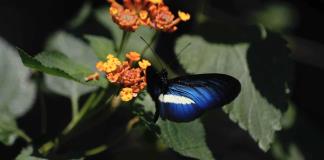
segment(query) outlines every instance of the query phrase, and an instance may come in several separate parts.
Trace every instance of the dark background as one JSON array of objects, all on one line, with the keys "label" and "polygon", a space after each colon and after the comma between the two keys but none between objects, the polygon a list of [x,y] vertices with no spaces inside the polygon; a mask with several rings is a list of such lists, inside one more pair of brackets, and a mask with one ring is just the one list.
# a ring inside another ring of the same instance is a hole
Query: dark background
[{"label": "dark background", "polygon": [[[21,48],[31,53],[37,53],[43,50],[44,43],[47,37],[53,32],[65,26],[70,19],[74,16],[85,0],[31,0],[27,1],[17,0],[0,0],[0,36],[4,38],[12,44]],[[324,115],[323,94],[324,86],[323,69],[311,63],[306,63],[294,62],[294,81],[292,89],[292,99],[296,104],[298,114],[296,124],[291,130],[281,132],[279,136],[285,143],[295,142],[301,150],[306,159],[323,159],[322,151],[323,147],[323,137],[318,136],[324,134],[324,123],[323,119]],[[264,153],[258,149],[257,145],[253,141],[246,132],[240,129],[228,119],[224,113],[214,113],[218,115],[215,122],[211,123],[206,123],[207,136],[207,141],[210,139],[221,142],[217,144],[209,144],[215,156],[219,159],[272,159],[273,157],[268,153]],[[291,0],[286,2],[294,7],[298,14],[298,24],[288,32],[292,35],[315,41],[320,43],[324,43],[323,33],[324,23],[322,23],[324,15],[324,0]],[[70,100],[50,94],[44,94],[45,99],[47,104],[53,105],[48,108],[48,126],[56,126],[47,128],[47,137],[53,137],[62,129],[69,120],[69,108],[64,105],[69,103]],[[250,0],[245,3],[238,3],[238,0],[228,0],[224,1],[214,1],[212,5],[234,16],[239,16],[246,14],[251,10],[261,7],[264,3],[271,2],[279,2],[270,0],[265,1],[257,0]],[[110,158],[122,159],[124,153],[143,159],[156,159],[149,156],[145,157],[146,152],[153,152],[148,149],[142,149],[136,145],[130,143],[134,141],[134,137],[129,137],[120,144],[127,147],[120,147],[112,151],[108,151],[92,158],[95,159],[112,159]],[[40,113],[39,100],[37,100],[34,109],[17,121],[19,126],[35,139],[40,142],[45,138],[40,130]],[[18,140],[16,144],[12,147],[6,147],[0,144],[0,159],[11,159],[19,153],[25,142]],[[160,159],[186,159],[171,151],[155,154]],[[106,4],[105,0],[94,0],[93,6],[98,7]],[[213,125],[220,125],[225,126],[220,130],[214,129]],[[93,30],[100,30],[100,28],[94,27]]]}]

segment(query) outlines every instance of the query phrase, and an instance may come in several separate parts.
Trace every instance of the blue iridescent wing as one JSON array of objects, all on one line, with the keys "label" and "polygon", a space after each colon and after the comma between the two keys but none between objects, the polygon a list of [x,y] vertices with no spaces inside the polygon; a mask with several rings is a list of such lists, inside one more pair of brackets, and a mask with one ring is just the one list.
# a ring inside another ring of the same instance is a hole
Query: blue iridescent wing
[{"label": "blue iridescent wing", "polygon": [[160,112],[160,116],[164,119],[168,119],[172,121],[181,122],[186,122],[191,121],[198,117],[205,111],[211,108],[221,107],[229,103],[237,97],[241,89],[240,82],[236,79],[230,76],[222,74],[202,74],[198,75],[192,75],[180,77],[175,79],[169,80],[168,85],[166,92],[162,93],[157,97],[155,101],[159,103]]}]

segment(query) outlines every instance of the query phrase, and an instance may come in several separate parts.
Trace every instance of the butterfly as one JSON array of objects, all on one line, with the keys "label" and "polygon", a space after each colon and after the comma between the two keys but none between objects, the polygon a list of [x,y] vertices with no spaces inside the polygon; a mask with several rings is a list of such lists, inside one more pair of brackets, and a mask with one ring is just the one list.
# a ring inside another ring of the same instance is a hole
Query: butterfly
[{"label": "butterfly", "polygon": [[154,117],[154,122],[156,122],[160,116],[163,120],[167,119],[176,122],[188,122],[200,117],[208,109],[221,107],[231,102],[239,95],[241,88],[240,82],[238,80],[231,76],[223,74],[202,74],[182,76],[172,79],[168,79],[168,74],[166,70],[162,69],[161,72],[157,72],[153,67],[149,67],[146,69],[147,91],[155,102],[156,110]]}]

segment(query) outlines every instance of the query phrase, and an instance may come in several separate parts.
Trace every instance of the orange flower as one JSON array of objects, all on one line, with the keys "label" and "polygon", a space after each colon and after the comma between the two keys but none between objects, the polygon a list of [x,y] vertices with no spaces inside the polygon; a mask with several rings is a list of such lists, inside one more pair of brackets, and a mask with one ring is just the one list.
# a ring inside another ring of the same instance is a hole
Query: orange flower
[{"label": "orange flower", "polygon": [[150,24],[149,25],[153,28],[166,32],[173,32],[177,30],[177,26],[176,25],[182,21],[187,21],[190,19],[190,15],[187,13],[186,13],[179,11],[178,13],[179,17],[177,18],[175,18],[175,17],[171,11],[170,12],[169,7],[163,4],[159,5],[152,5],[149,9],[150,20]]},{"label": "orange flower", "polygon": [[190,15],[187,13],[179,11],[178,14],[179,18],[175,18],[174,14],[170,11],[168,6],[164,4],[163,0],[123,0],[123,5],[119,4],[116,0],[107,0],[111,5],[109,11],[112,17],[114,22],[119,25],[120,28],[127,31],[135,31],[138,27],[142,25],[151,27],[157,30],[160,30],[166,32],[173,32],[177,30],[176,25],[182,21],[187,21],[190,19]]},{"label": "orange flower", "polygon": [[126,54],[126,57],[131,61],[136,61],[140,60],[140,54],[136,52],[130,52]]},{"label": "orange flower", "polygon": [[139,26],[143,24],[144,26],[147,22],[147,13],[146,9],[149,2],[146,0],[124,0],[122,5],[115,1],[117,0],[108,0],[108,1],[111,5],[109,11],[111,15],[114,22],[119,25],[120,28],[127,31],[135,31]]},{"label": "orange flower", "polygon": [[[139,62],[138,61],[141,59],[140,54],[136,52],[130,52],[125,56],[129,59],[126,61],[120,62],[119,59],[110,54],[107,57],[107,61],[103,62],[101,61],[96,64],[96,66],[98,70],[106,73],[106,77],[109,82],[120,85],[123,87],[122,91],[120,92],[120,96],[123,101],[128,101],[137,96],[139,92],[141,92],[146,86],[146,73],[145,71],[147,66],[151,65],[149,61],[145,60],[143,60]],[[137,66],[138,65],[139,67],[133,67],[133,62],[138,62]],[[129,96],[132,95],[132,97]]]},{"label": "orange flower", "polygon": [[94,80],[98,80],[99,78],[99,73],[97,72],[94,73],[86,77],[85,80],[86,82]]}]

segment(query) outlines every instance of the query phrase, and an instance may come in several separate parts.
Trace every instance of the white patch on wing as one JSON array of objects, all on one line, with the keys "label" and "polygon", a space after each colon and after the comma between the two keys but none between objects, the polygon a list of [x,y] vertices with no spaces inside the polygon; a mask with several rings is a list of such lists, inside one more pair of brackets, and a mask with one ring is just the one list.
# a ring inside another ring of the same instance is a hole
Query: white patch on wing
[{"label": "white patch on wing", "polygon": [[183,104],[193,104],[195,103],[192,99],[182,96],[174,95],[168,94],[170,95],[165,95],[161,94],[159,97],[159,100],[164,103],[168,103]]}]

